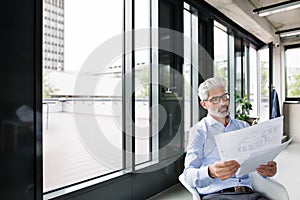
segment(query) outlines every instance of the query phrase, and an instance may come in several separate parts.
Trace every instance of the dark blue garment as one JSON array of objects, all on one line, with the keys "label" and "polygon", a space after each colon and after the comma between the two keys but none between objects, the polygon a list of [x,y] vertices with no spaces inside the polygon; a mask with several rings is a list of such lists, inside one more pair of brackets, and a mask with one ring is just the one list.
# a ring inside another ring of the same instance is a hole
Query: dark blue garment
[{"label": "dark blue garment", "polygon": [[280,109],[279,104],[278,95],[275,89],[273,89],[272,92],[272,106],[271,119],[275,118],[280,117]]}]

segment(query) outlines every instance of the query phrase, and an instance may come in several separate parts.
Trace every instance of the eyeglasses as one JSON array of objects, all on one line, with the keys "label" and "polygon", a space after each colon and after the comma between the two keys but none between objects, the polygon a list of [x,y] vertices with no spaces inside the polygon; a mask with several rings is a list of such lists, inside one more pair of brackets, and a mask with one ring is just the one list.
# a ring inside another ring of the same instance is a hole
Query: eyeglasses
[{"label": "eyeglasses", "polygon": [[207,100],[203,100],[205,101],[209,101],[214,104],[218,104],[222,98],[223,101],[228,101],[230,97],[230,94],[228,93],[226,93],[221,96],[213,97]]}]

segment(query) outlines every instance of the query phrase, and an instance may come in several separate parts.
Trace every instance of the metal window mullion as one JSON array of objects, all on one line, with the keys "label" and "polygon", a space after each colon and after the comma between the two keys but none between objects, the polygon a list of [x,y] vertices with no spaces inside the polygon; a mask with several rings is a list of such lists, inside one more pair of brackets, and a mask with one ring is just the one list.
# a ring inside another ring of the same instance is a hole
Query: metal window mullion
[{"label": "metal window mullion", "polygon": [[134,27],[133,20],[133,0],[124,0],[124,17],[123,50],[123,91],[122,89],[123,97],[122,107],[123,113],[123,138],[124,150],[123,155],[125,172],[130,172],[134,171],[134,125],[133,110],[134,106],[133,95],[132,95],[134,91],[133,88],[134,87],[132,70],[134,63],[134,54],[133,50],[134,46],[133,38],[134,36],[132,31]]},{"label": "metal window mullion", "polygon": [[269,56],[269,119],[271,119],[272,114],[272,110],[273,104],[272,97],[273,83],[273,42],[271,42],[268,44]]}]

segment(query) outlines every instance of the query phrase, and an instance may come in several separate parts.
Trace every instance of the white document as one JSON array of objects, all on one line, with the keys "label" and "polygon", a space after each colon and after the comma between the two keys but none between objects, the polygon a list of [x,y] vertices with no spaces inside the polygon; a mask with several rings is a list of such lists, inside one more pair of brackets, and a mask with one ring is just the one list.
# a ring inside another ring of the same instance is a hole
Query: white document
[{"label": "white document", "polygon": [[259,124],[242,129],[239,130],[217,135],[215,137],[216,144],[221,158],[221,160],[235,160],[240,163],[241,166],[237,173],[237,176],[241,176],[250,172],[255,171],[257,167],[261,164],[265,164],[269,161],[272,161],[287,145],[291,141],[281,144],[281,140],[283,133],[283,117],[279,117],[271,120],[260,123]]},{"label": "white document", "polygon": [[242,176],[251,172],[256,171],[256,167],[257,168],[262,164],[267,164],[268,161],[272,161],[287,145],[291,142],[292,138],[290,140],[278,146],[265,149],[261,151],[256,151],[251,154],[248,159],[245,160],[241,165],[241,166],[237,172],[236,175],[238,177]]}]

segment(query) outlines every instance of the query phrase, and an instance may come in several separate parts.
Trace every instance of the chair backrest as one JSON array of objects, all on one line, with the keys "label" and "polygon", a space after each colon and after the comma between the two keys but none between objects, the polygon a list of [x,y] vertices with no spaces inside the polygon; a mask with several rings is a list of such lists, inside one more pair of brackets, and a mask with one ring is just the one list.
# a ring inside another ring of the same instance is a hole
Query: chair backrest
[{"label": "chair backrest", "polygon": [[189,185],[188,184],[184,179],[184,174],[182,174],[179,176],[179,180],[186,189],[192,194],[193,198],[193,200],[201,200],[200,196],[197,190],[195,189],[197,188],[192,187]]},{"label": "chair backrest", "polygon": [[[284,200],[289,200],[289,196],[287,191],[285,187],[274,179],[272,178],[265,178],[255,172],[254,172],[250,174],[252,178],[253,184],[253,190],[264,195],[266,197],[272,200],[279,200],[277,199]],[[179,180],[186,189],[192,194],[193,198],[193,200],[201,200],[200,196],[196,189],[195,188],[190,186],[184,179],[184,175],[182,173],[179,177]]]},{"label": "chair backrest", "polygon": [[251,175],[253,183],[253,190],[264,195],[266,197],[272,200],[279,200],[277,199],[284,200],[289,200],[289,196],[286,188],[281,184],[274,179],[272,178],[266,177],[268,178],[263,177],[255,172],[253,172],[249,175]]}]

